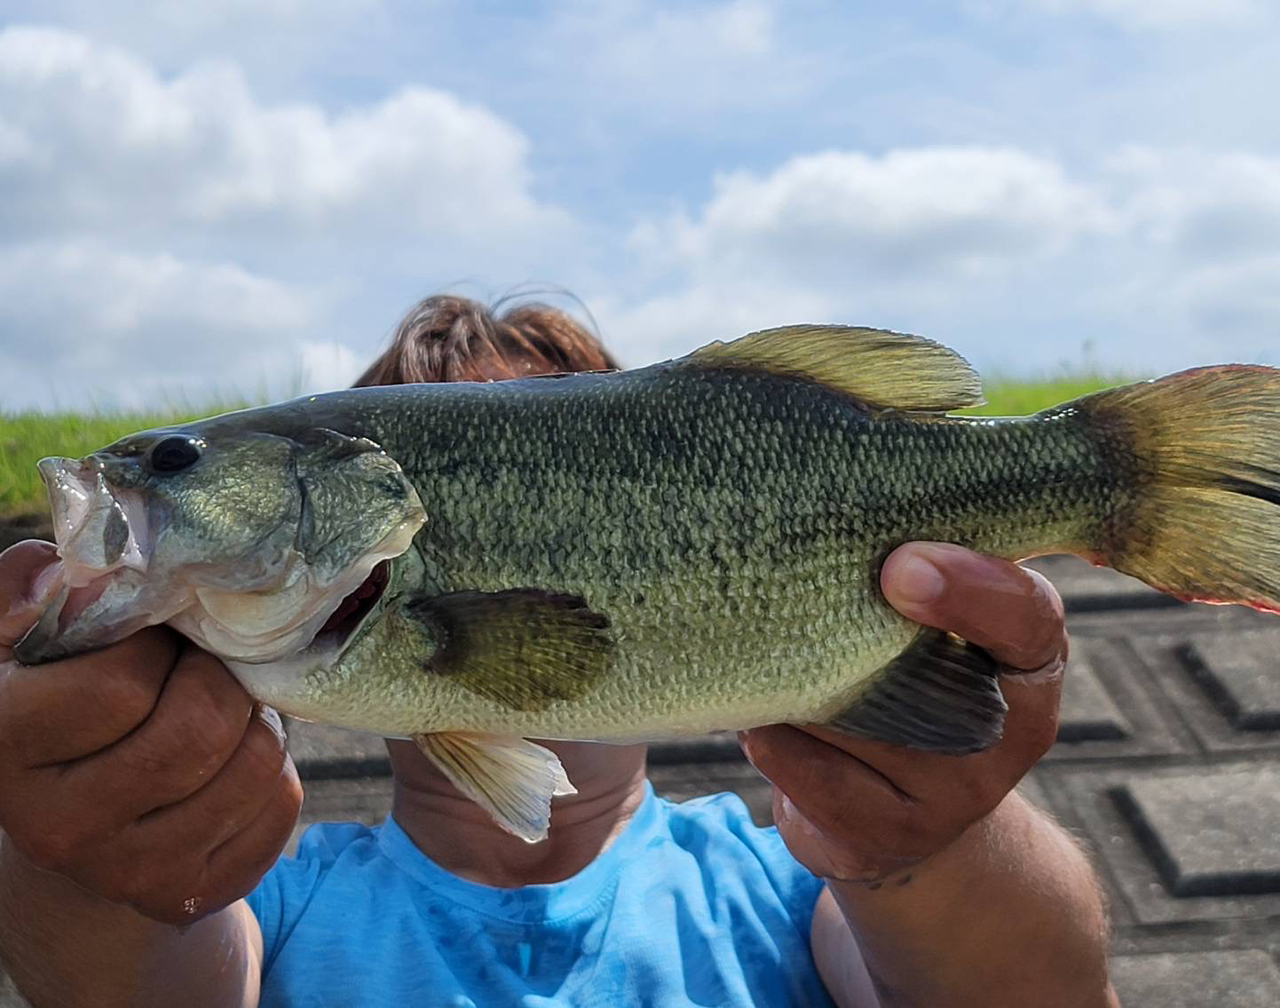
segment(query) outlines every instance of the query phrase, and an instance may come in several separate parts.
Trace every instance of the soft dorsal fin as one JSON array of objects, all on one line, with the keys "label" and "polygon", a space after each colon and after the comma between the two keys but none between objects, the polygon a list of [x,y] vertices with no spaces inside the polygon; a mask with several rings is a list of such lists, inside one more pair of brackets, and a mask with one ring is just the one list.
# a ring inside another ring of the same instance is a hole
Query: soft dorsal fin
[{"label": "soft dorsal fin", "polygon": [[939,412],[982,404],[981,380],[966,360],[957,353],[931,340],[918,336],[862,327],[797,325],[754,332],[728,343],[716,342],[697,350],[688,359],[691,363],[753,368],[806,377],[849,394],[873,407]]}]

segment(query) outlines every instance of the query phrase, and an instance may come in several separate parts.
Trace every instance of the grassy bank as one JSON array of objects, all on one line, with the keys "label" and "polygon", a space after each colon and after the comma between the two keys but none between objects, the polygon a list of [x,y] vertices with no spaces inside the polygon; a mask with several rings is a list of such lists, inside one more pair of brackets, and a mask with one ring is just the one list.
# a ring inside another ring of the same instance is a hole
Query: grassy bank
[{"label": "grassy bank", "polygon": [[44,490],[36,469],[36,461],[50,455],[81,457],[135,431],[209,414],[201,412],[182,415],[171,413],[140,413],[100,414],[23,412],[19,413],[0,413],[0,518],[47,509]]},{"label": "grassy bank", "polygon": [[992,416],[1018,416],[1030,414],[1080,397],[1104,388],[1135,380],[1126,376],[1094,374],[1090,375],[1071,375],[1035,381],[1020,381],[998,377],[984,382],[984,391],[987,402],[984,406],[963,412],[967,415]]},{"label": "grassy bank", "polygon": [[[44,491],[34,466],[41,457],[52,455],[80,457],[135,431],[238,408],[240,404],[186,411],[183,415],[172,412],[119,414],[41,413],[0,413],[0,518],[46,510]],[[1025,415],[1118,382],[1102,376],[1078,376],[1039,381],[994,380],[987,384],[987,406],[967,412],[977,415]]]}]

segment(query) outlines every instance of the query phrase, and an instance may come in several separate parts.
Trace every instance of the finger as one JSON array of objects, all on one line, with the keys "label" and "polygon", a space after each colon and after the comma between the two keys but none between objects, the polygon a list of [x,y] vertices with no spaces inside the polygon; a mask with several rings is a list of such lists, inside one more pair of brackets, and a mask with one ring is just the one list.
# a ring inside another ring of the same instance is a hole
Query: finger
[{"label": "finger", "polygon": [[249,726],[254,707],[252,699],[218,659],[189,645],[179,656],[151,714],[130,736],[86,759],[66,766],[63,778],[66,787],[78,790],[94,803],[132,811],[134,818],[189,797],[212,778],[233,755]]},{"label": "finger", "polygon": [[258,708],[240,744],[232,756],[210,781],[186,799],[144,815],[136,824],[137,831],[148,838],[151,845],[161,849],[196,851],[203,854],[212,852],[256,819],[269,802],[279,800],[280,778],[296,774],[289,760],[282,726],[278,715],[268,708]]},{"label": "finger", "polygon": [[172,837],[162,837],[163,845],[141,849],[132,837],[125,844],[113,844],[107,859],[111,864],[93,866],[82,885],[115,901],[127,903],[145,916],[173,925],[189,924],[248,895],[275,862],[292,832],[303,799],[296,773],[281,774],[269,800],[239,831],[210,854],[197,854],[167,845]]},{"label": "finger", "polygon": [[887,827],[899,827],[909,818],[916,803],[915,798],[875,767],[809,733],[791,725],[770,725],[742,732],[740,738],[745,753],[752,764],[794,803],[801,813],[823,832],[838,834],[877,828],[877,824]]},{"label": "finger", "polygon": [[1010,706],[1000,742],[983,752],[959,756],[922,751],[875,740],[857,738],[814,724],[795,728],[878,773],[900,791],[944,820],[969,821],[993,809],[1053,743],[1056,732],[1060,673],[1037,674],[1008,677],[1001,683],[1018,691]]},{"label": "finger", "polygon": [[959,546],[943,543],[910,543],[894,551],[882,567],[881,584],[887,600],[902,614],[925,625],[950,631],[984,649],[1012,669],[1033,670],[1065,660],[1065,630],[1061,599],[1048,581],[1039,574],[1005,560],[978,554]]},{"label": "finger", "polygon": [[58,568],[54,566],[57,559],[56,549],[52,544],[37,540],[27,540],[13,545],[0,554],[0,660],[8,660],[8,651],[34,623],[53,585]]},{"label": "finger", "polygon": [[960,802],[993,807],[1056,742],[1062,686],[1064,662],[1056,660],[1040,670],[1001,677],[999,684],[1008,706],[999,742],[987,750],[962,756],[933,753],[873,739],[861,738],[821,725],[800,725],[795,727],[871,767],[904,792],[924,802],[943,796],[950,803]]},{"label": "finger", "polygon": [[268,803],[253,821],[211,854],[209,861],[211,878],[222,883],[217,898],[223,906],[248,894],[280,857],[294,830],[303,801],[303,791],[291,760],[287,766],[287,773],[281,777],[277,799]]},{"label": "finger", "polygon": [[[1052,662],[1042,670],[1023,675],[1001,677],[1000,685],[1009,708],[1006,718],[1003,737],[996,749],[1010,760],[1019,780],[1028,768],[1054,745],[1057,738],[1066,654],[1065,649],[1060,659]],[[1019,760],[1026,761],[1019,771]]]},{"label": "finger", "polygon": [[129,735],[150,716],[177,657],[182,638],[166,628],[148,628],[117,644],[103,650],[30,669],[11,663],[0,670],[0,744],[26,767],[46,766],[86,757]]}]

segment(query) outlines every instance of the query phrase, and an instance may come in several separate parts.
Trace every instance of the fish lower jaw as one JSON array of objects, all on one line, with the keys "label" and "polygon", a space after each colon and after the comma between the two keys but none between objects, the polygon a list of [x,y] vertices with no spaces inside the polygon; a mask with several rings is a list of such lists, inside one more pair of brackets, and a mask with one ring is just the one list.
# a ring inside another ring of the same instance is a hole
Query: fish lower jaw
[{"label": "fish lower jaw", "polygon": [[256,663],[224,659],[226,666],[254,699],[281,712],[304,720],[329,722],[327,705],[317,699],[316,678],[324,676],[338,656],[337,648],[320,650],[314,646],[298,653],[272,662]]}]

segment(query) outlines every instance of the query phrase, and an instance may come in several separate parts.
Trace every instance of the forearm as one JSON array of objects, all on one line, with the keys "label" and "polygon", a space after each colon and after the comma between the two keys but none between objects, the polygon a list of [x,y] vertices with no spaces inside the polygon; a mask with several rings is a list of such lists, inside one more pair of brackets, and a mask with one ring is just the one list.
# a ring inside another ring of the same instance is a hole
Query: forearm
[{"label": "forearm", "polygon": [[34,1007],[145,1008],[181,1004],[186,1008],[250,1008],[257,1004],[258,958],[253,940],[251,915],[243,901],[181,929],[155,922],[126,907],[104,901],[58,875],[36,868],[0,833],[0,956],[16,984]]},{"label": "forearm", "polygon": [[876,890],[857,883],[832,882],[830,888],[859,946],[884,1008],[1021,1008],[1032,1003],[1040,1008],[1105,1008],[1116,1004],[1106,978],[1106,919],[1101,896],[1088,861],[1063,831],[1013,793],[991,815],[972,826],[957,842],[908,872],[891,878]]}]

